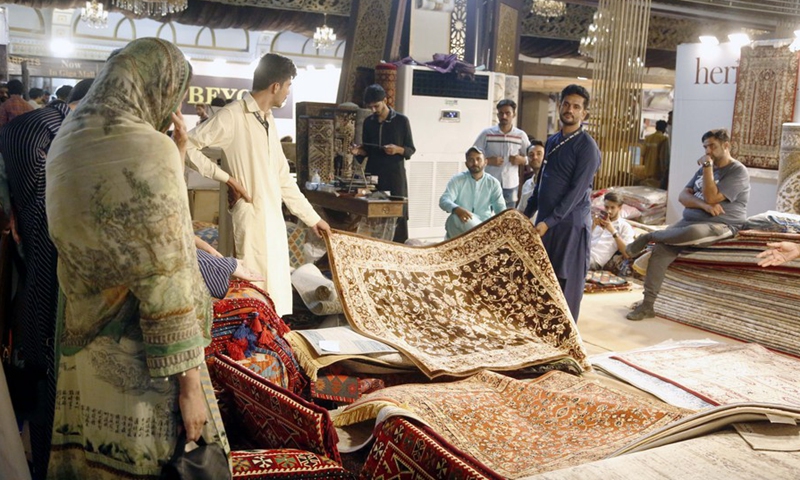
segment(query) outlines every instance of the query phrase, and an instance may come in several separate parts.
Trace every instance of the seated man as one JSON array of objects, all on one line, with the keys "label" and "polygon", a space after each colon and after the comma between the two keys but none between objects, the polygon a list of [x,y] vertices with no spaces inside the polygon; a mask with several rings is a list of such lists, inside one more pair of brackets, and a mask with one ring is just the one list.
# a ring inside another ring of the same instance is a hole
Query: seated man
[{"label": "seated man", "polygon": [[486,175],[484,171],[486,160],[483,152],[477,147],[473,146],[467,150],[465,163],[468,170],[454,175],[449,181],[445,191],[440,198],[439,206],[446,212],[450,213],[445,225],[446,231],[446,240],[455,237],[473,228],[495,214],[500,213],[506,206],[501,185],[497,179],[490,175]]},{"label": "seated man", "polygon": [[545,150],[544,143],[539,140],[533,140],[527,150],[528,165],[526,167],[526,175],[530,174],[530,177],[525,180],[520,189],[520,200],[517,206],[517,210],[524,213],[526,207],[529,199],[532,194],[542,166],[545,154]]},{"label": "seated man", "polygon": [[679,201],[685,207],[682,220],[663,230],[641,235],[626,247],[627,254],[632,257],[638,255],[650,241],[657,243],[650,257],[644,284],[644,299],[638,307],[627,315],[628,320],[640,320],[655,316],[653,307],[668,267],[681,251],[688,246],[706,246],[723,239],[732,237],[745,222],[750,190],[749,174],[745,166],[730,156],[730,139],[726,129],[707,131],[702,137],[703,146],[706,154],[696,162],[701,166],[680,194]]},{"label": "seated man", "polygon": [[591,238],[590,269],[595,270],[602,270],[617,251],[621,251],[623,256],[627,259],[626,247],[634,238],[634,231],[631,225],[620,216],[623,203],[621,195],[613,191],[605,194],[604,199],[605,213],[594,216]]}]

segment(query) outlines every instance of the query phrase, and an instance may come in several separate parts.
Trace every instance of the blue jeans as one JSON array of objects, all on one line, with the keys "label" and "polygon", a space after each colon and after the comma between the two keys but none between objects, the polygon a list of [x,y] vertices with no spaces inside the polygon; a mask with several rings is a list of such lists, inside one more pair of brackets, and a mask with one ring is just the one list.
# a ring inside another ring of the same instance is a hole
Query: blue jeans
[{"label": "blue jeans", "polygon": [[518,186],[513,188],[503,188],[503,197],[505,201],[507,209],[516,207],[517,200],[517,196]]}]

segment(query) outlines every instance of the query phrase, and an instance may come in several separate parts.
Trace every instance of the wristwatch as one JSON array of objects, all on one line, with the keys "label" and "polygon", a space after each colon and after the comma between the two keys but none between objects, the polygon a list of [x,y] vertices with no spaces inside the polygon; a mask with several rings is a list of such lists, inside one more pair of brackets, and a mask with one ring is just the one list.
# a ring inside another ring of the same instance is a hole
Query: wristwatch
[{"label": "wristwatch", "polygon": [[618,232],[615,231],[612,235],[612,238],[617,238],[619,236]]},{"label": "wristwatch", "polygon": [[712,166],[713,164],[714,163],[710,160],[708,160],[704,162],[703,161],[702,166],[703,168],[707,168]]}]

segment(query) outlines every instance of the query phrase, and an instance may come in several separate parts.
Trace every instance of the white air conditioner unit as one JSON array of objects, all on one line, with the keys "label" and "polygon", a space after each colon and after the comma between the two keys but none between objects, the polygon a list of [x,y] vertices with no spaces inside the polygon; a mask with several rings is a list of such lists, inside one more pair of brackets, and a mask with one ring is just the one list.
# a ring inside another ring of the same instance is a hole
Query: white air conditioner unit
[{"label": "white air conditioner unit", "polygon": [[448,215],[438,207],[439,199],[451,177],[464,169],[465,152],[473,143],[483,129],[492,125],[492,120],[495,116],[493,72],[476,72],[473,79],[458,79],[452,74],[441,74],[427,67],[403,65],[398,70],[395,109],[409,118],[416,149],[416,153],[406,164],[409,192],[409,238],[442,240],[445,234],[444,224]]}]

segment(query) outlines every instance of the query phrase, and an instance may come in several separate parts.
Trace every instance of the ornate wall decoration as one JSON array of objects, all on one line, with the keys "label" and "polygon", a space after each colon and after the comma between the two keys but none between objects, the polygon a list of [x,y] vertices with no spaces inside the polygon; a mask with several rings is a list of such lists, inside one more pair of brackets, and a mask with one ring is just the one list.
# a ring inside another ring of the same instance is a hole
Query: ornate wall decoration
[{"label": "ornate wall decoration", "polygon": [[352,97],[361,98],[361,92],[353,92],[355,81],[355,72],[358,67],[374,68],[382,59],[390,22],[393,0],[363,0],[358,3],[358,10],[352,47],[352,53],[346,65],[347,70],[345,80],[344,95],[340,94],[340,98],[348,99]]},{"label": "ornate wall decoration", "polygon": [[494,71],[509,74],[514,74],[516,65],[517,57],[516,52],[517,48],[519,11],[506,4],[502,3],[499,6],[498,30],[496,37]]},{"label": "ornate wall decoration", "polygon": [[[717,22],[707,19],[681,19],[652,14],[650,18],[647,40],[647,48],[660,50],[675,51],[678,45],[682,43],[696,43],[701,32],[715,34],[720,38],[725,38],[732,28],[728,22]],[[578,41],[586,35],[596,9],[588,6],[567,4],[567,14],[558,18],[549,19],[529,13],[522,20],[521,35],[553,39]],[[765,33],[765,30],[758,30],[753,33]]]},{"label": "ornate wall decoration", "polygon": [[250,6],[255,7],[308,12],[321,13],[333,15],[349,16],[351,7],[351,0],[213,0],[217,3],[239,6]]},{"label": "ornate wall decoration", "polygon": [[344,178],[348,178],[352,176],[352,156],[349,152],[350,145],[355,143],[355,137],[357,110],[357,106],[353,104],[342,104],[337,109],[335,115],[335,128],[334,151],[335,156],[340,157],[341,161],[337,174]]},{"label": "ornate wall decoration", "polygon": [[592,17],[595,11],[592,7],[571,4],[567,4],[567,14],[561,17],[548,19],[534,14],[529,11],[522,20],[521,31],[521,35],[564,40],[578,40],[586,34],[589,25],[592,21]]},{"label": "ornate wall decoration", "polygon": [[332,118],[308,118],[308,170],[309,174],[313,179],[314,173],[318,173],[321,181],[325,183],[329,183],[333,181],[334,173],[334,122]]},{"label": "ornate wall decoration", "polygon": [[455,4],[453,12],[451,12],[450,31],[450,54],[456,54],[460,60],[464,60],[466,48],[467,14],[467,0],[455,0]]}]

